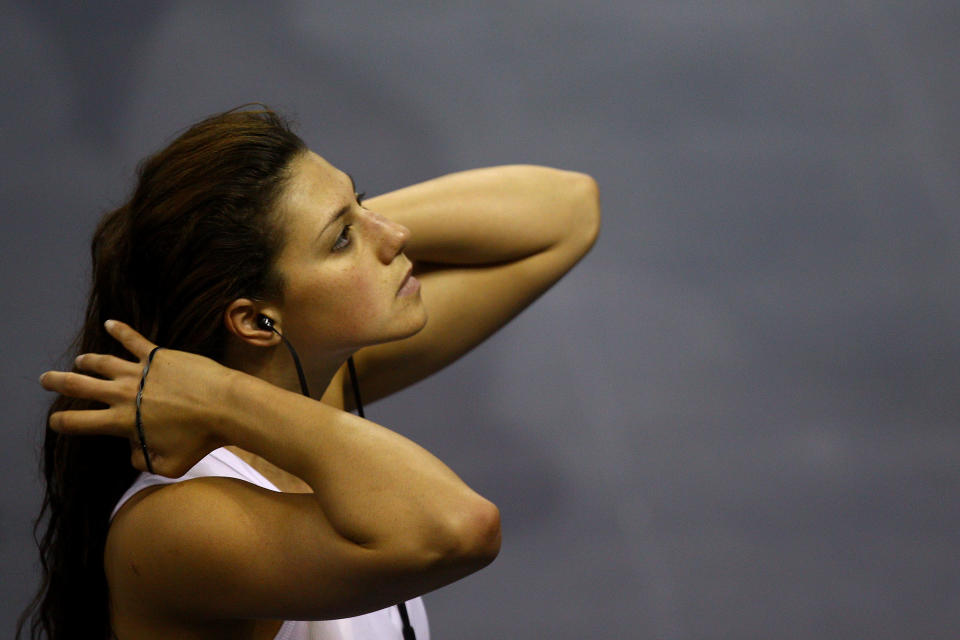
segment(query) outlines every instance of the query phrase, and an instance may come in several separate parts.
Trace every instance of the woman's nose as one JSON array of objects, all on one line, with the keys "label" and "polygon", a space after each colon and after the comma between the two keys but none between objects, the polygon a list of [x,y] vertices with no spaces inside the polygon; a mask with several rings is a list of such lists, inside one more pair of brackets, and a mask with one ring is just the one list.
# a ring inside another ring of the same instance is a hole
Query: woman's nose
[{"label": "woman's nose", "polygon": [[377,248],[380,259],[385,263],[389,264],[398,255],[403,251],[410,237],[410,230],[404,226],[372,211],[367,211],[379,237]]}]

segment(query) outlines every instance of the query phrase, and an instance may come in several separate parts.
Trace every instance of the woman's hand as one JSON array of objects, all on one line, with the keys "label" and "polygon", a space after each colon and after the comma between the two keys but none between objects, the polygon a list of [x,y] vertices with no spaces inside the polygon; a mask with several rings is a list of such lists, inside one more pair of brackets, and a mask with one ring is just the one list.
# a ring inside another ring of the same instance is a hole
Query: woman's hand
[{"label": "woman's hand", "polygon": [[[226,443],[215,431],[218,422],[214,411],[231,376],[231,370],[206,357],[181,351],[162,349],[155,354],[144,388],[141,405],[142,424],[152,466],[157,474],[178,478],[209,452]],[[94,375],[72,372],[48,371],[39,379],[44,388],[71,397],[97,401],[108,406],[104,409],[71,410],[52,413],[48,425],[57,432],[73,435],[109,435],[127,438],[131,443],[131,462],[138,470],[147,470],[136,428],[136,397],[143,369],[150,351],[156,346],[126,324],[111,320],[105,324],[108,333],[137,358],[136,362],[101,354],[81,354],[75,361],[77,369]]]}]

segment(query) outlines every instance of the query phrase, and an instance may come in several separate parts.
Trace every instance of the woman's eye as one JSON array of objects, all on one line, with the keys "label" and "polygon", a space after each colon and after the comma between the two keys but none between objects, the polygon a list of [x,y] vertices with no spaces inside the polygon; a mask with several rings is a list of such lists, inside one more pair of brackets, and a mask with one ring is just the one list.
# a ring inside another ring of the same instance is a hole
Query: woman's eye
[{"label": "woman's eye", "polygon": [[350,230],[352,225],[346,223],[337,238],[333,247],[333,251],[339,251],[344,249],[350,245]]},{"label": "woman's eye", "polygon": [[365,192],[355,192],[355,197],[358,204],[362,205],[362,203],[366,195]]}]

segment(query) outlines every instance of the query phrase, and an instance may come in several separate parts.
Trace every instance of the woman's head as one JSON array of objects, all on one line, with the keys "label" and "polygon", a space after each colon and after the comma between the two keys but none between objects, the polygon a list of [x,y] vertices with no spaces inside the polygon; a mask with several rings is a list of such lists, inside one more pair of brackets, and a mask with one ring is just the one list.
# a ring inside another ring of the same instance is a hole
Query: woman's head
[{"label": "woman's head", "polygon": [[[411,234],[407,228],[368,209],[361,204],[350,176],[336,168],[315,153],[307,152],[294,158],[283,192],[277,202],[276,217],[281,233],[281,244],[274,263],[274,272],[283,284],[282,297],[257,305],[237,305],[228,310],[228,326],[239,337],[253,336],[250,320],[255,313],[264,313],[275,319],[308,362],[318,369],[341,364],[344,356],[364,345],[406,337],[423,328],[426,318],[416,279],[408,279],[413,263],[402,253]],[[236,311],[236,320],[229,317]]]},{"label": "woman's head", "polygon": [[284,239],[274,211],[289,176],[291,163],[307,148],[279,116],[268,110],[235,110],[208,118],[188,129],[165,148],[142,163],[136,188],[128,203],[105,217],[96,231],[92,247],[94,265],[93,286],[87,324],[100,326],[108,318],[123,319],[159,344],[221,358],[225,343],[222,315],[227,305],[236,298],[281,299],[283,284],[273,265]]},{"label": "woman's head", "polygon": [[[272,334],[249,335],[256,313],[268,313],[317,367],[328,353],[335,360],[364,344],[404,337],[422,328],[426,317],[419,296],[395,296],[412,265],[401,253],[410,234],[405,228],[361,207],[351,178],[308,149],[279,116],[268,110],[253,111],[235,110],[199,122],[141,165],[138,184],[129,203],[105,217],[93,238],[94,285],[88,321],[91,331],[109,317],[126,321],[161,346],[188,350],[224,361],[232,334],[255,346],[276,342]],[[240,316],[247,318],[246,327],[224,316],[238,300],[252,302]],[[230,364],[244,368],[243,356]]]}]

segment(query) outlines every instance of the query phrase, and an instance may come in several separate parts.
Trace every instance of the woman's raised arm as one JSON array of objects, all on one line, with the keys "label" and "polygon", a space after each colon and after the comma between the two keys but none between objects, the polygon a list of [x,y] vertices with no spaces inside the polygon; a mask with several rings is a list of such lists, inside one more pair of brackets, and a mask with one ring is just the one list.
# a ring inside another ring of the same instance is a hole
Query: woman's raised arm
[{"label": "woman's raised arm", "polygon": [[366,398],[375,399],[392,393],[446,366],[495,332],[562,277],[592,247],[601,225],[597,183],[586,174],[528,165],[511,165],[454,173],[369,199],[364,206],[411,229],[411,237],[405,252],[414,262],[428,316],[426,328],[409,339],[361,349],[355,357]]}]

